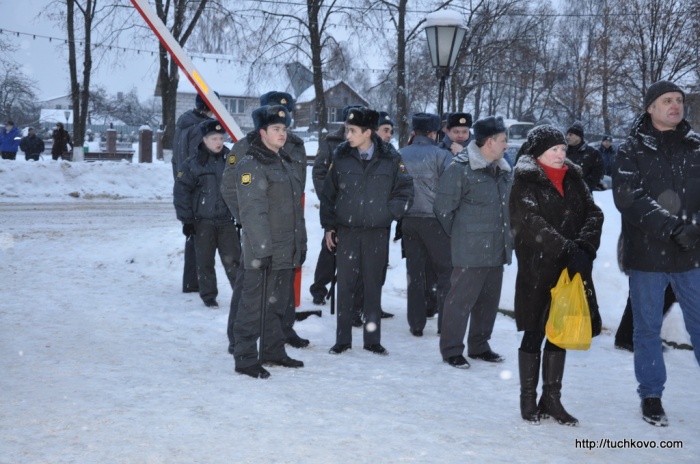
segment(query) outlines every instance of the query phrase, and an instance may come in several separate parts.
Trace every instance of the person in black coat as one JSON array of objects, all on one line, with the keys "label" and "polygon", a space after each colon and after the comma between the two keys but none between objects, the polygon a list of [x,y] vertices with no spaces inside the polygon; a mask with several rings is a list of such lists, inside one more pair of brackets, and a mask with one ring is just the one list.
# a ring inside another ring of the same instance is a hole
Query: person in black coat
[{"label": "person in black coat", "polygon": [[28,131],[28,135],[21,140],[20,144],[20,148],[25,154],[25,158],[27,161],[31,160],[38,161],[40,156],[43,152],[45,148],[45,145],[42,139],[37,136],[34,128],[29,126]]},{"label": "person in black coat", "polygon": [[584,181],[588,186],[591,191],[600,190],[605,190],[601,183],[604,173],[605,168],[603,159],[599,151],[587,144],[584,138],[584,131],[583,126],[579,123],[575,123],[566,131],[566,140],[568,144],[566,155],[569,160],[581,167]]},{"label": "person in black coat", "polygon": [[[603,220],[603,213],[593,200],[590,190],[586,187],[581,168],[566,158],[566,141],[563,133],[549,124],[534,128],[528,135],[528,152],[521,156],[515,168],[514,181],[510,197],[511,222],[518,265],[515,294],[515,312],[517,329],[524,332],[519,352],[519,368],[521,387],[520,406],[523,419],[537,425],[540,419],[552,416],[561,424],[577,425],[578,421],[566,412],[560,401],[562,380],[566,351],[547,340],[542,353],[541,347],[545,337],[545,326],[551,301],[550,289],[554,288],[563,269],[567,268],[570,275],[580,272],[586,288],[591,315],[593,336],[598,335],[602,325],[591,277],[593,261],[600,243]],[[537,403],[537,387],[541,360],[543,385],[541,400]]]}]

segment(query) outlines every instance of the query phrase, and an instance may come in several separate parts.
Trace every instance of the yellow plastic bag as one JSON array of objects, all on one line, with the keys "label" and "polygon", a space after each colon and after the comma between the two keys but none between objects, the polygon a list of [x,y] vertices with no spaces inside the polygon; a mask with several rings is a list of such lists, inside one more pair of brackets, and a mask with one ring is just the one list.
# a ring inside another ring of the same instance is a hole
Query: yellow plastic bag
[{"label": "yellow plastic bag", "polygon": [[592,328],[590,311],[581,276],[578,272],[571,281],[566,267],[564,268],[555,287],[551,291],[551,304],[548,318],[545,329],[547,339],[552,343],[564,349],[577,350],[589,350],[592,338]]}]

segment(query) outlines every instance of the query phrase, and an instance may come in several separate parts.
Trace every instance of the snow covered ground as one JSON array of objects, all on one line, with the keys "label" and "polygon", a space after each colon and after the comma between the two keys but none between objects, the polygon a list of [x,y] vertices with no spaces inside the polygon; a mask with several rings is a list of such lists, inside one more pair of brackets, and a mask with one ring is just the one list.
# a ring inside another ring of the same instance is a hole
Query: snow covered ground
[{"label": "snow covered ground", "polygon": [[[235,374],[226,339],[227,303],[230,297],[222,269],[218,268],[221,310],[206,309],[197,295],[180,293],[184,240],[171,203],[172,175],[170,163],[134,164],[123,162],[77,163],[25,160],[0,161],[0,435],[0,463],[337,463],[590,462],[700,462],[700,371],[691,351],[670,349],[665,354],[669,378],[663,400],[671,426],[657,429],[641,421],[631,354],[613,348],[613,336],[627,299],[626,277],[618,271],[615,253],[620,221],[609,191],[593,194],[605,213],[604,240],[593,270],[605,329],[587,352],[569,352],[564,380],[563,403],[580,421],[580,427],[568,428],[549,420],[536,427],[525,424],[519,414],[517,354],[520,338],[512,319],[499,314],[491,345],[507,359],[498,366],[473,360],[471,370],[457,370],[441,362],[434,320],[429,321],[424,338],[411,337],[405,317],[406,278],[398,244],[392,245],[389,270],[383,296],[383,308],[397,316],[383,321],[383,344],[391,353],[385,358],[361,350],[361,329],[355,330],[355,349],[338,357],[327,354],[334,341],[335,321],[326,305],[322,315],[297,323],[297,331],[312,342],[309,349],[288,351],[307,365],[302,369],[271,368],[271,379],[259,380]],[[318,202],[308,181],[306,208],[310,252],[303,270],[302,309],[314,309],[308,291],[322,235],[318,222]],[[677,306],[665,322],[664,338],[681,343],[688,341]],[[516,263],[506,269],[501,307],[512,310]],[[581,448],[604,439],[627,441],[604,448]],[[676,441],[674,449],[660,449],[670,441]]]}]

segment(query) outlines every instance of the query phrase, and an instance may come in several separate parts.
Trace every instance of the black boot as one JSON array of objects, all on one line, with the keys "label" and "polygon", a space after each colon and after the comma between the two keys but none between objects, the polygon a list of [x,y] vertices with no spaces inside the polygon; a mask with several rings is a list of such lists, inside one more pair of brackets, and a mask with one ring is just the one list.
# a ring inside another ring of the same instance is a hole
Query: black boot
[{"label": "black boot", "polygon": [[541,353],[529,353],[519,350],[519,370],[521,390],[520,397],[520,404],[521,416],[525,421],[534,425],[539,425],[540,421],[539,410],[537,403],[537,388],[539,376],[541,357]]},{"label": "black boot", "polygon": [[543,392],[539,404],[540,418],[547,418],[550,416],[555,419],[558,423],[571,426],[577,426],[578,420],[572,416],[565,410],[560,401],[561,395],[562,380],[566,355],[566,351],[550,351],[544,350],[542,366]]}]

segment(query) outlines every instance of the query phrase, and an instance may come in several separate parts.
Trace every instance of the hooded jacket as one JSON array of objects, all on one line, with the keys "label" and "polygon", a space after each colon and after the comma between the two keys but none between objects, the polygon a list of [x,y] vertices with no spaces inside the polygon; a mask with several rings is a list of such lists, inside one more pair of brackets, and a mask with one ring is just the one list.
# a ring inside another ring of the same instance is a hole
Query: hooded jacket
[{"label": "hooded jacket", "polygon": [[434,204],[434,212],[445,231],[451,238],[451,249],[452,263],[454,267],[493,267],[511,263],[512,251],[512,241],[510,233],[510,220],[507,203],[512,181],[512,169],[504,159],[499,159],[492,163],[487,162],[476,143],[472,141],[466,149],[453,158],[453,162],[445,171],[440,179],[437,193]]},{"label": "hooded jacket", "polygon": [[660,132],[653,127],[650,116],[645,112],[635,120],[630,134],[620,147],[613,167],[613,195],[615,203],[622,216],[622,248],[623,264],[626,269],[650,272],[684,272],[700,266],[700,246],[688,251],[681,251],[671,237],[674,230],[685,223],[690,223],[700,210],[700,137],[684,119],[675,130]]},{"label": "hooded jacket", "polygon": [[[551,300],[550,290],[556,286],[559,276],[578,248],[584,248],[593,259],[600,244],[603,220],[603,213],[595,203],[591,194],[584,181],[581,168],[567,159],[564,163],[568,168],[563,181],[563,197],[533,157],[529,155],[522,155],[514,170],[514,181],[509,200],[514,246],[518,264],[514,302],[517,327],[519,331],[544,331]],[[602,326],[591,275],[583,275],[591,313],[593,336],[599,334]]]},{"label": "hooded jacket", "polygon": [[321,195],[320,217],[322,226],[326,231],[337,230],[338,226],[353,228],[389,228],[392,221],[401,219],[412,205],[414,193],[412,178],[407,171],[398,152],[390,143],[384,142],[375,134],[371,137],[375,147],[374,155],[365,167],[357,149],[350,146],[348,142],[341,143],[333,155],[333,159],[326,177]]}]

